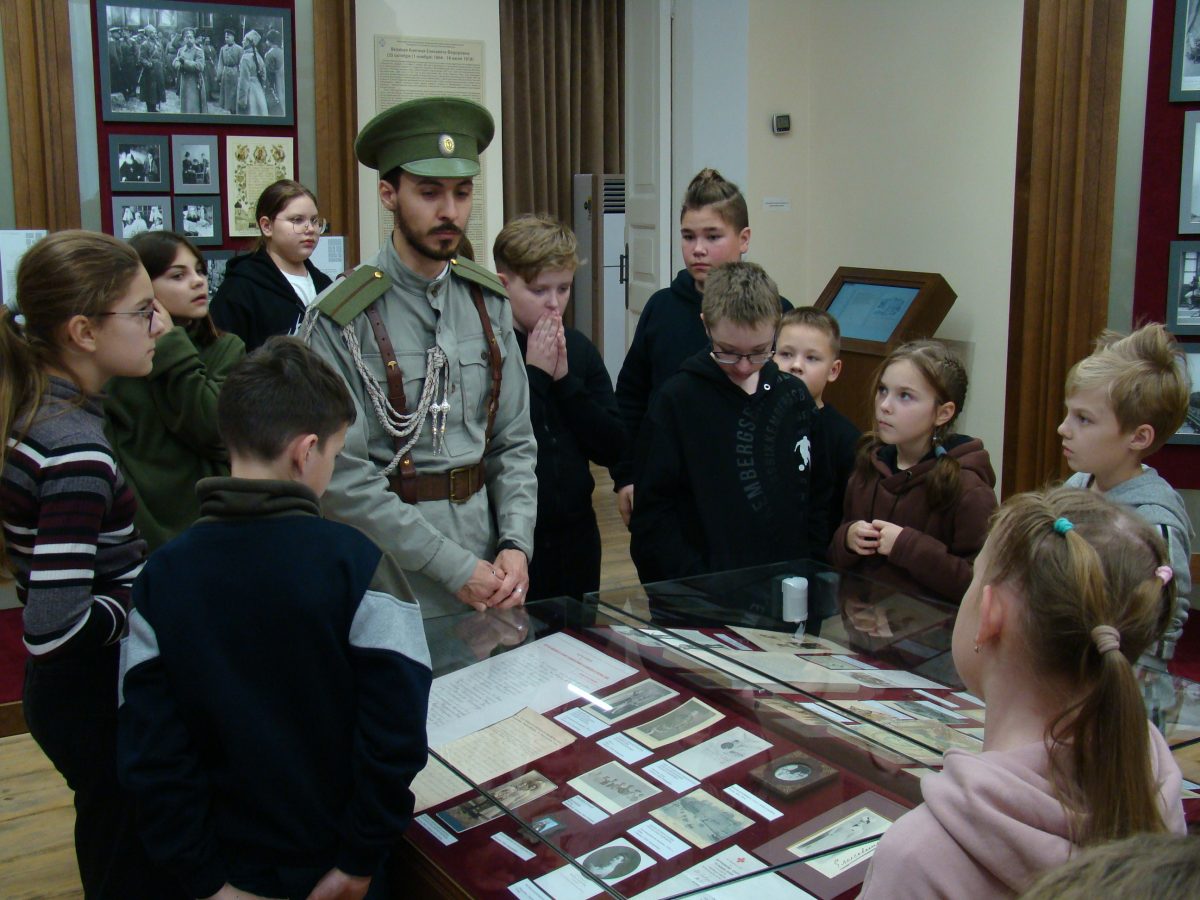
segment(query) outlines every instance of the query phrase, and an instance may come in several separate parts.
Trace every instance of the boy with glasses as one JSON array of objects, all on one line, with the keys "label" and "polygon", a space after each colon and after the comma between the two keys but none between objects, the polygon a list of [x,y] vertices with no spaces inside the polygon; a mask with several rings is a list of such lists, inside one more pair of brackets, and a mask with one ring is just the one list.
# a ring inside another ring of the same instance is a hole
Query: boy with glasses
[{"label": "boy with glasses", "polygon": [[639,435],[634,459],[638,494],[631,522],[631,554],[643,583],[802,558],[810,558],[827,544],[827,520],[824,514],[809,515],[826,509],[830,482],[822,459],[815,459],[812,432],[817,406],[803,381],[783,374],[771,360],[781,313],[777,286],[760,266],[736,261],[710,271],[702,303],[702,319],[712,346],[685,361],[654,397]]}]

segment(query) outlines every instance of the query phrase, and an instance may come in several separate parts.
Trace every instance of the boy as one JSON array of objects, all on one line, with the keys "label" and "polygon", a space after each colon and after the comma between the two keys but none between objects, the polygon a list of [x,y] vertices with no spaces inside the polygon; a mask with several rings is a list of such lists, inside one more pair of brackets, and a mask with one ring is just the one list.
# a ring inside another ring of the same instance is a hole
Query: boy
[{"label": "boy", "polygon": [[1157,450],[1179,429],[1187,414],[1191,382],[1175,341],[1161,324],[1148,324],[1127,337],[1108,331],[1101,334],[1093,354],[1076,364],[1068,374],[1066,386],[1066,416],[1058,428],[1067,462],[1075,473],[1065,484],[1100,491],[1110,500],[1130,506],[1159,529],[1167,545],[1178,601],[1162,640],[1145,655],[1157,657],[1159,667],[1172,658],[1189,611],[1191,526],[1181,496],[1153,469],[1140,461]]},{"label": "boy", "polygon": [[790,310],[783,314],[774,360],[779,369],[803,379],[817,406],[813,439],[823,447],[833,480],[829,509],[829,534],[835,532],[841,523],[846,486],[855,463],[857,447],[861,432],[849,419],[823,400],[823,392],[827,384],[836,380],[841,372],[843,363],[840,357],[840,328],[835,318],[826,311],[809,306]]},{"label": "boy", "polygon": [[712,346],[685,361],[678,372],[666,381],[651,404],[637,442],[637,497],[631,521],[631,553],[643,583],[808,557],[820,552],[826,544],[829,483],[819,448],[812,445],[812,427],[817,408],[804,381],[783,374],[771,360],[781,313],[776,285],[757,264],[737,262],[715,267],[708,275],[701,316]]},{"label": "boy", "polygon": [[414,806],[409,784],[426,761],[426,712],[431,676],[419,605],[368,589],[383,556],[358,530],[320,518],[319,502],[356,411],[342,378],[296,339],[276,336],[244,360],[226,379],[218,403],[218,426],[230,454],[232,477],[205,478],[198,483],[202,519],[155,553],[134,585],[130,635],[123,641],[118,761],[122,781],[138,800],[142,835],[151,856],[168,864],[192,897],[232,896],[235,889],[273,897],[305,897],[317,887],[323,896],[382,896],[385,857],[408,823]]},{"label": "boy", "polygon": [[594,486],[588,460],[607,467],[616,463],[624,453],[625,435],[609,376],[598,351],[583,334],[561,323],[578,263],[576,238],[568,228],[546,215],[525,215],[508,222],[497,237],[492,251],[498,274],[508,292],[517,340],[525,359],[530,391],[530,415],[537,444],[538,503],[528,599],[569,596],[577,598],[600,587],[601,541],[591,499]]}]

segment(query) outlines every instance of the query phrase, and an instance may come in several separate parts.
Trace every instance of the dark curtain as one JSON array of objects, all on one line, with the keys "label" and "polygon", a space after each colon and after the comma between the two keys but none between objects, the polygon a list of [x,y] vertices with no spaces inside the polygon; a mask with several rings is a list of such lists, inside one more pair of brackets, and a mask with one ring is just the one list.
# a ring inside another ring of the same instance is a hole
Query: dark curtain
[{"label": "dark curtain", "polygon": [[524,212],[546,212],[572,225],[572,176],[577,173],[624,173],[624,0],[500,0],[504,198],[505,221]]}]

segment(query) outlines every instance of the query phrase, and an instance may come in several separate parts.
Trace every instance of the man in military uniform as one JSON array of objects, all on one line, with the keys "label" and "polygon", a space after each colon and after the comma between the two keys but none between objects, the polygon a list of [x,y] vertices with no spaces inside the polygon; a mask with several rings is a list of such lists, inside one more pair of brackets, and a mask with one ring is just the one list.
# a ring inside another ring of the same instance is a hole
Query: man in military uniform
[{"label": "man in military uniform", "polygon": [[306,317],[304,333],[316,350],[345,376],[359,409],[322,505],[328,515],[363,530],[404,570],[426,618],[463,610],[463,603],[480,610],[520,605],[527,589],[536,507],[536,445],[529,418],[527,379],[504,289],[496,276],[457,254],[471,210],[474,177],[479,173],[478,155],[490,141],[495,127],[486,108],[455,98],[426,98],[400,104],[372,119],[359,135],[354,146],[359,161],[380,172],[379,195],[384,207],[396,215],[392,238],[373,260],[325,291]]}]

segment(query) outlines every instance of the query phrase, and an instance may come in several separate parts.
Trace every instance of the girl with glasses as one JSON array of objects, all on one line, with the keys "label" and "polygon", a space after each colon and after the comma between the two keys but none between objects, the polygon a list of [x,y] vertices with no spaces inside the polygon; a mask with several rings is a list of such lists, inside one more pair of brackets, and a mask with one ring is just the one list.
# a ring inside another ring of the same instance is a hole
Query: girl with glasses
[{"label": "girl with glasses", "polygon": [[255,213],[260,235],[254,252],[229,260],[225,279],[213,299],[212,314],[217,326],[242,338],[248,353],[258,347],[270,336],[291,333],[306,309],[332,281],[309,260],[327,226],[326,220],[320,217],[315,195],[296,180],[284,179],[269,185],[259,197]]},{"label": "girl with glasses", "polygon": [[105,404],[106,430],[119,463],[138,499],[136,525],[152,550],[172,539],[199,517],[199,503],[193,487],[200,478],[229,474],[228,457],[217,429],[216,405],[219,392],[226,375],[246,353],[241,338],[218,331],[210,315],[206,265],[198,250],[183,236],[166,231],[144,233],[131,242],[148,274],[167,330],[158,341],[152,370],[146,377],[118,377],[109,384]]},{"label": "girl with glasses", "polygon": [[0,306],[0,557],[23,605],[24,643],[29,652],[22,700],[29,731],[74,792],[76,854],[87,898],[176,897],[145,857],[135,830],[132,805],[118,786],[115,761],[119,640],[125,631],[132,581],[141,568],[146,547],[134,528],[135,496],[122,474],[104,433],[99,394],[110,378],[146,376],[153,368],[156,340],[166,327],[156,312],[152,283],[133,248],[113,237],[79,230],[50,234],[27,251],[17,270],[16,295],[19,312]]}]

